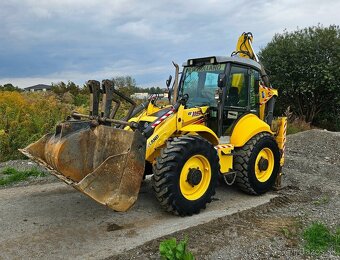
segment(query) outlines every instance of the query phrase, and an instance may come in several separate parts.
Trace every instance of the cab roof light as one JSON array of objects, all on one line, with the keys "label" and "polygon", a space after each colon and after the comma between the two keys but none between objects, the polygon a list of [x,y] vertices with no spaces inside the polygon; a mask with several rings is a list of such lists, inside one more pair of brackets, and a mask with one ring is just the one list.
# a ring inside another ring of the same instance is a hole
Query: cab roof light
[{"label": "cab roof light", "polygon": [[216,57],[212,56],[214,57],[209,57],[193,59],[189,59],[187,62],[188,67],[189,66],[192,66],[204,64],[216,64],[217,62],[217,61]]}]

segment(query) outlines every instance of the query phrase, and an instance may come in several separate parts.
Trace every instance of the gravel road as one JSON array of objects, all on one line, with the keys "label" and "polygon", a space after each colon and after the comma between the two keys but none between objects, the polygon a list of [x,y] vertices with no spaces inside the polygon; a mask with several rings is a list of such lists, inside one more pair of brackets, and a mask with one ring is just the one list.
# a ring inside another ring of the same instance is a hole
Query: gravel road
[{"label": "gravel road", "polygon": [[[169,237],[183,238],[188,236],[190,249],[198,259],[304,259],[314,258],[304,252],[302,247],[301,230],[313,221],[322,221],[332,228],[340,225],[340,158],[340,133],[318,130],[312,130],[288,136],[284,184],[285,188],[277,192],[271,192],[263,196],[248,196],[231,187],[220,186],[213,202],[199,215],[183,218],[170,215],[162,211],[151,191],[149,180],[143,184],[140,196],[135,206],[128,213],[116,213],[98,204],[62,183],[57,182],[8,188],[0,190],[0,226],[2,235],[0,237],[0,259],[27,258],[39,258],[58,259],[62,258],[101,259],[159,259],[158,247],[159,242]],[[335,252],[330,251],[318,257],[322,259],[339,259]]]}]

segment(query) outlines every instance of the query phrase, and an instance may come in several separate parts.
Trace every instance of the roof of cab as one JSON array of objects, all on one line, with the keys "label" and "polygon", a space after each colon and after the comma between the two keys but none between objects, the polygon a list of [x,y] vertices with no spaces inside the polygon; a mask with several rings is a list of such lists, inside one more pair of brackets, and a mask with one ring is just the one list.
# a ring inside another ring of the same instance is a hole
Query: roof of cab
[{"label": "roof of cab", "polygon": [[[205,58],[210,58],[215,57],[218,64],[219,63],[224,63],[231,62],[236,64],[249,66],[254,67],[260,70],[261,69],[261,65],[257,62],[251,59],[247,58],[243,58],[236,56],[229,57],[225,56],[210,56],[212,57],[207,57]],[[188,61],[183,63],[183,66],[189,66]],[[196,58],[199,59],[206,59],[204,58]]]}]

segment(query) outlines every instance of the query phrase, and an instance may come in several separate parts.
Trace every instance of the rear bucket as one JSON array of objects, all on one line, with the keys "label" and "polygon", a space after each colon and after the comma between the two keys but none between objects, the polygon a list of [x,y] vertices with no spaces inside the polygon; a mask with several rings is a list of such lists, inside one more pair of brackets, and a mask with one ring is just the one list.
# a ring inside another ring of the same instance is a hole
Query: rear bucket
[{"label": "rear bucket", "polygon": [[31,159],[46,167],[49,171],[60,179],[97,201],[117,211],[125,211],[129,209],[137,199],[144,173],[146,141],[144,137],[138,130],[134,131],[130,131],[103,125],[93,126],[90,121],[67,121],[58,125],[55,134],[48,134],[20,151]]}]

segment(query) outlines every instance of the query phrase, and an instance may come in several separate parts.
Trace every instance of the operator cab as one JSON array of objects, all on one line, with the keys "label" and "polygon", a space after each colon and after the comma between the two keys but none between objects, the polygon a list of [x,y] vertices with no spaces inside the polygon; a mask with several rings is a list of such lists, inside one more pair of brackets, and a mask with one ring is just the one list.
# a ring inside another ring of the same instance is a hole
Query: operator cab
[{"label": "operator cab", "polygon": [[207,119],[207,124],[219,137],[230,135],[233,125],[239,117],[246,113],[253,113],[258,115],[259,111],[259,86],[261,65],[251,59],[236,57],[213,57],[190,59],[183,65],[183,71],[179,86],[179,95],[188,94],[189,97],[186,106],[187,108],[209,106],[209,115]]}]

